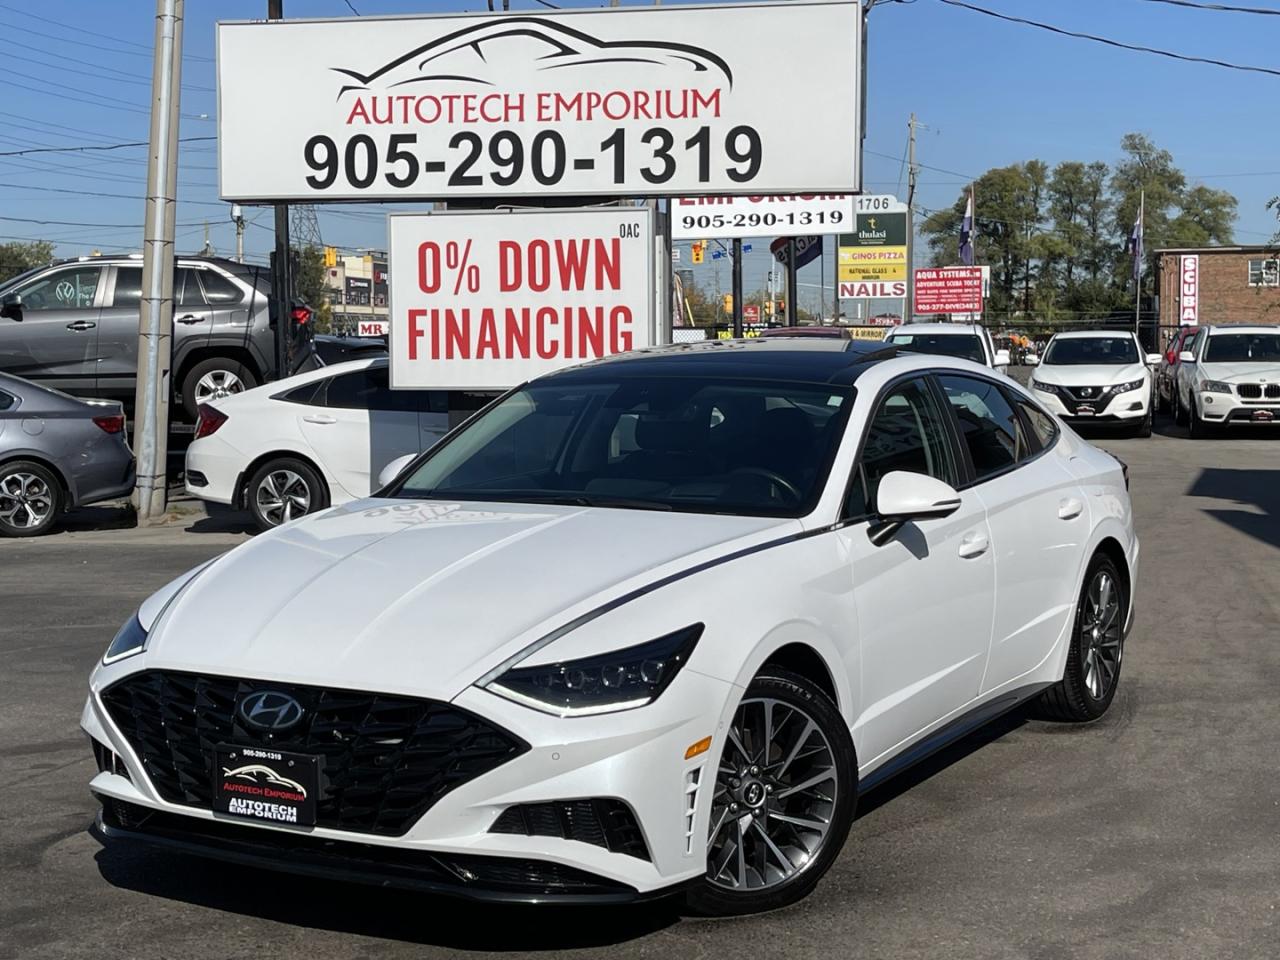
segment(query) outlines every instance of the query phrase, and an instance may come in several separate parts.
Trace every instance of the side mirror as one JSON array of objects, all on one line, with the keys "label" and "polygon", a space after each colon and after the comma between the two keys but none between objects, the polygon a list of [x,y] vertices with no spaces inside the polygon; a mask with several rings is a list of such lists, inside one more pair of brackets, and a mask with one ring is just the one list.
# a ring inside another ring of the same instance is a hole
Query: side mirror
[{"label": "side mirror", "polygon": [[888,542],[907,521],[947,517],[960,507],[960,496],[956,490],[944,482],[922,474],[903,471],[892,471],[882,478],[877,490],[875,508],[880,520],[868,530],[872,542],[878,546]]},{"label": "side mirror", "polygon": [[1148,366],[1156,367],[1160,365],[1163,359],[1163,355],[1158,353],[1148,353],[1146,356],[1146,362]]},{"label": "side mirror", "polygon": [[20,294],[11,294],[4,297],[0,304],[0,317],[8,318],[21,323],[23,319],[22,312],[22,302]]},{"label": "side mirror", "polygon": [[377,478],[377,488],[381,489],[387,486],[398,477],[401,472],[415,459],[417,455],[409,454],[395,459],[383,467]]},{"label": "side mirror", "polygon": [[1184,350],[1179,353],[1178,357],[1179,363],[1194,363],[1196,358],[1193,352],[1189,350]]},{"label": "side mirror", "polygon": [[994,360],[994,366],[998,367],[1003,366],[1008,366],[1010,363],[1010,351],[1006,349],[1000,349],[995,351]]}]

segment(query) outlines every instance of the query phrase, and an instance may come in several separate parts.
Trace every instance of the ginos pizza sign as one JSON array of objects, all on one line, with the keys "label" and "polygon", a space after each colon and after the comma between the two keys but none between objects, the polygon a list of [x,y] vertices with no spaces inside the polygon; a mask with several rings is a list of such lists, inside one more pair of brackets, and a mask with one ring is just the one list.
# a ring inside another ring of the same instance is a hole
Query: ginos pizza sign
[{"label": "ginos pizza sign", "polygon": [[650,283],[653,237],[649,210],[637,208],[391,215],[390,224],[391,383],[394,388],[443,388],[488,389],[508,387],[559,368],[653,344],[654,340],[653,290]]},{"label": "ginos pizza sign", "polygon": [[1197,325],[1199,321],[1198,314],[1198,272],[1199,260],[1198,255],[1185,255],[1180,257],[1180,325]]}]

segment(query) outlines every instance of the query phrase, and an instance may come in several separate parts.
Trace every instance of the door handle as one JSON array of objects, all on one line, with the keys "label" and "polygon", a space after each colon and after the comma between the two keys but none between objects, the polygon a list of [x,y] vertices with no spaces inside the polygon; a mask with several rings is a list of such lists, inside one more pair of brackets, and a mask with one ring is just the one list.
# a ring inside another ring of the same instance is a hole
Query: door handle
[{"label": "door handle", "polygon": [[203,318],[191,314],[187,314],[177,319],[176,322],[184,324],[192,324],[202,322]]},{"label": "door handle", "polygon": [[1080,499],[1073,497],[1069,497],[1060,501],[1057,515],[1059,519],[1070,520],[1079,516],[1083,510],[1083,504]]},{"label": "door handle", "polygon": [[333,424],[337,422],[335,418],[325,415],[307,415],[302,418],[305,422],[314,424],[327,425]]},{"label": "door handle", "polygon": [[989,539],[985,534],[974,532],[965,535],[960,542],[958,554],[961,558],[968,559],[979,557],[989,549]]},{"label": "door handle", "polygon": [[66,329],[76,331],[83,331],[96,327],[96,322],[81,320],[67,324]]}]

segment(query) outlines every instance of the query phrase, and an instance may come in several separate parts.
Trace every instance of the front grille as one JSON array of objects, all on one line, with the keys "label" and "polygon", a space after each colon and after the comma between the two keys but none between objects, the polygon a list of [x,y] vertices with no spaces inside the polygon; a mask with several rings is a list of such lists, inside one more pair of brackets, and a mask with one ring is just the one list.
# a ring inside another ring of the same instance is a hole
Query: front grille
[{"label": "front grille", "polygon": [[1246,399],[1258,399],[1262,397],[1262,386],[1259,384],[1236,384],[1236,390],[1239,396]]},{"label": "front grille", "polygon": [[490,833],[555,837],[592,844],[647,861],[651,858],[632,809],[622,801],[614,799],[579,799],[543,803],[523,804],[507,808],[490,827]]},{"label": "front grille", "polygon": [[[262,746],[320,756],[320,793],[317,806],[317,826],[384,835],[403,835],[443,794],[528,750],[528,744],[477,716],[445,703],[426,699],[308,686],[274,684],[169,671],[147,671],[130,676],[109,688],[101,696],[108,711],[139,757],[159,795],[169,802],[208,809],[212,807],[214,747],[223,744]],[[291,694],[304,708],[303,720],[291,729],[277,733],[258,732],[243,722],[235,707],[245,695],[264,688]]]}]

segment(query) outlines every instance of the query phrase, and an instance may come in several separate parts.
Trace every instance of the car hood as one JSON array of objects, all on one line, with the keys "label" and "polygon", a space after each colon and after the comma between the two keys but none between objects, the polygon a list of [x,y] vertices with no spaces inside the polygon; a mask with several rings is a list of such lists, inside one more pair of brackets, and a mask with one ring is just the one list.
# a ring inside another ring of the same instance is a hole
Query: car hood
[{"label": "car hood", "polygon": [[[368,499],[319,513],[262,535],[224,555],[193,578],[158,621],[145,653],[145,666],[269,680],[409,694],[447,700],[540,637],[608,601],[704,561],[801,530],[797,520],[547,505]],[[653,638],[619,636],[619,648]]]},{"label": "car hood", "polygon": [[1141,363],[1122,365],[1107,364],[1099,365],[1051,365],[1040,363],[1034,373],[1035,379],[1043,383],[1067,386],[1106,386],[1116,383],[1130,382],[1142,378],[1148,369]]},{"label": "car hood", "polygon": [[1263,381],[1271,383],[1280,382],[1280,363],[1272,362],[1219,362],[1200,363],[1199,370],[1203,377],[1228,382],[1244,381],[1249,382]]}]

